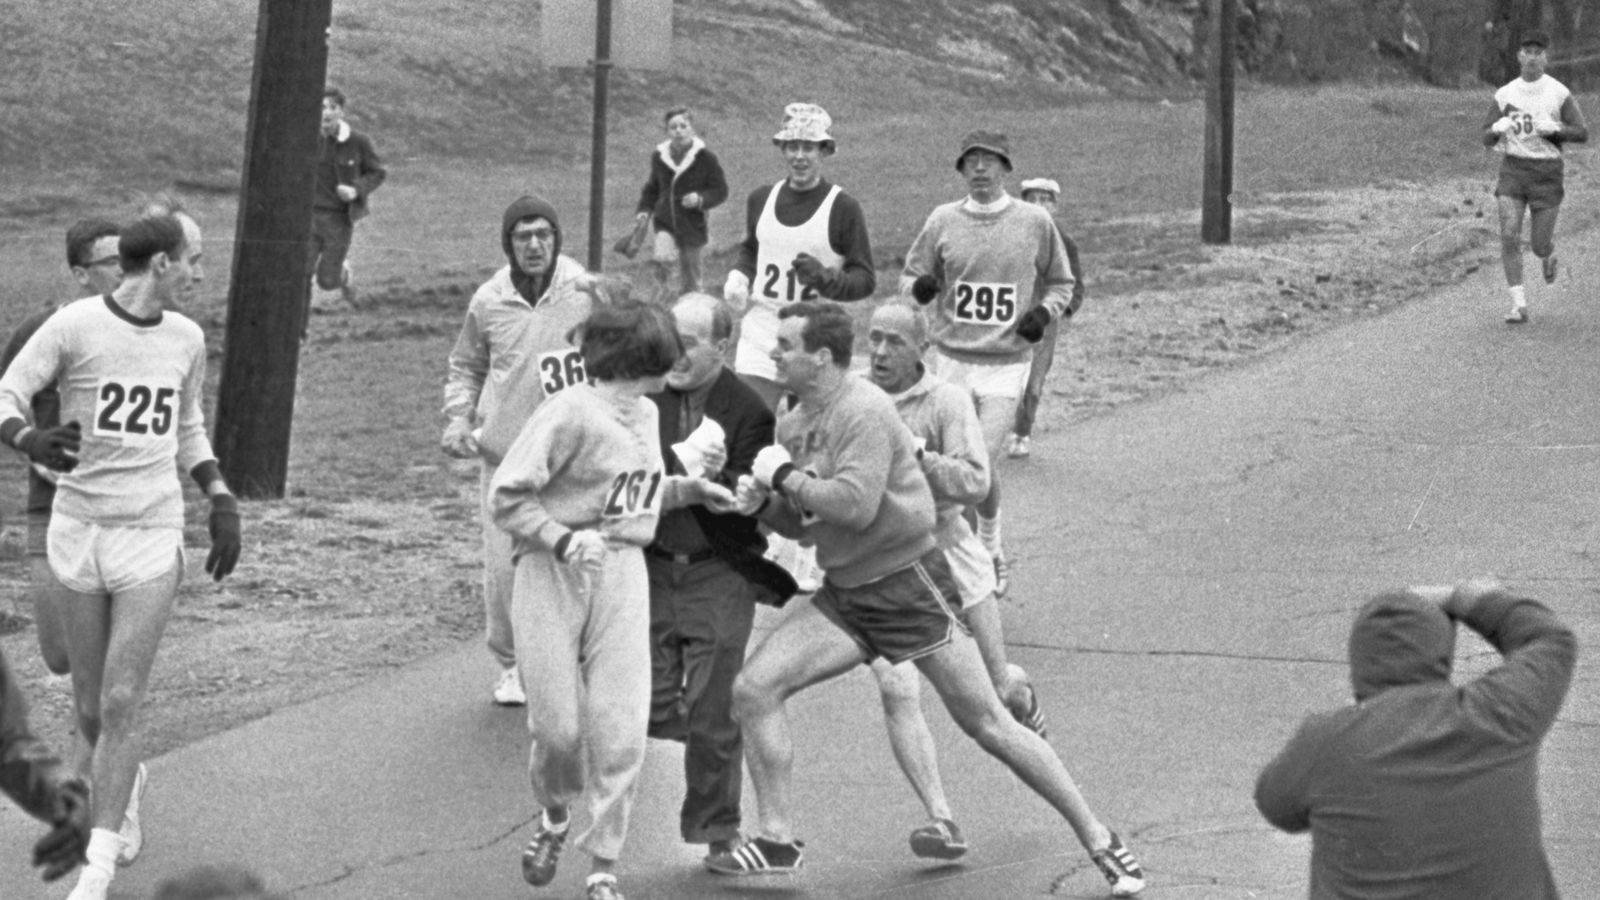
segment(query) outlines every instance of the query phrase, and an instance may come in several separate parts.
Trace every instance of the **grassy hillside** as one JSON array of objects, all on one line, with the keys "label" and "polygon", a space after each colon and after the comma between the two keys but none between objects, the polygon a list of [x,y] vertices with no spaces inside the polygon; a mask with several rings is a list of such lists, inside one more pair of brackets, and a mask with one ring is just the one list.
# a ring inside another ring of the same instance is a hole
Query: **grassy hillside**
[{"label": "grassy hillside", "polygon": [[[682,0],[676,5],[675,64],[669,72],[617,71],[612,92],[614,124],[653,116],[668,103],[693,102],[724,122],[754,119],[767,128],[784,102],[802,97],[821,102],[847,122],[898,112],[929,112],[971,100],[1021,103],[1073,94],[1134,91],[1157,85],[1182,87],[1171,57],[1187,38],[1173,0],[1078,5],[1017,0],[1011,6],[923,0]],[[69,202],[74,195],[188,183],[223,186],[236,182],[249,94],[257,5],[249,0],[167,0],[138,4],[3,0],[0,13],[0,161],[8,175],[0,217],[37,213]],[[538,60],[538,4],[530,2],[489,3],[442,0],[338,0],[330,36],[330,79],[351,94],[353,118],[382,138],[385,151],[400,161],[425,155],[508,162],[586,157],[591,94],[586,72],[542,69]],[[1138,12],[1111,17],[1106,8]]]}]

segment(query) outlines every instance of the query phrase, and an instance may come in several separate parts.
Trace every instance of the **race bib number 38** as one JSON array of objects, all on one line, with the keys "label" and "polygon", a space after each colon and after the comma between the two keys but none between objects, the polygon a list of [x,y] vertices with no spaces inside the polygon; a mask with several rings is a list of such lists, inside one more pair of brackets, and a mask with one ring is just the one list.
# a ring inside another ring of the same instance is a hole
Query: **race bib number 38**
[{"label": "race bib number 38", "polygon": [[171,440],[177,425],[178,407],[178,386],[174,383],[167,384],[121,379],[104,379],[96,388],[94,415],[94,432],[98,437],[113,439],[125,444],[159,444]]},{"label": "race bib number 38", "polygon": [[1008,325],[1016,319],[1018,310],[1016,285],[1012,284],[978,283],[960,281],[955,284],[953,293],[954,305],[952,318],[958,322],[985,325]]},{"label": "race bib number 38", "polygon": [[575,349],[567,349],[539,355],[537,360],[541,387],[546,397],[550,397],[569,387],[586,380],[583,360],[579,351]]}]

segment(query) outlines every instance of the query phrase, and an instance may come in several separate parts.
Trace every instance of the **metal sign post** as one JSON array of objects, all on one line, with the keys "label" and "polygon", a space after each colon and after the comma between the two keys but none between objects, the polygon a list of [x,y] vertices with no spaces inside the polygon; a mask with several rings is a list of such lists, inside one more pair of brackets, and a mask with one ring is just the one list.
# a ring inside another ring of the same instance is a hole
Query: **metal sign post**
[{"label": "metal sign post", "polygon": [[1209,244],[1226,244],[1231,242],[1231,199],[1233,175],[1233,158],[1235,67],[1237,34],[1237,0],[1206,0],[1213,3],[1211,50],[1207,83],[1204,177],[1202,218],[1202,241]]},{"label": "metal sign post", "polygon": [[[594,81],[590,205],[587,266],[593,272],[602,270],[604,242],[604,195],[609,76],[613,66],[665,71],[671,64],[672,0],[545,0],[540,11],[541,60],[549,67],[592,68]],[[585,56],[585,47],[595,50],[592,58]]]}]

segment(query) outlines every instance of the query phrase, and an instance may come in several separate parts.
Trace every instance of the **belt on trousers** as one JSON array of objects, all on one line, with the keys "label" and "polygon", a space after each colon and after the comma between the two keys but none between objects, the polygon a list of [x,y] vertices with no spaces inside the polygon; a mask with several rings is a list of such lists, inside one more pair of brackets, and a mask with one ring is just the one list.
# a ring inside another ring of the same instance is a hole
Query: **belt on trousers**
[{"label": "belt on trousers", "polygon": [[716,555],[715,551],[711,548],[688,553],[678,553],[667,551],[651,544],[645,548],[645,552],[649,555],[657,558],[673,562],[680,565],[693,565],[713,559]]}]

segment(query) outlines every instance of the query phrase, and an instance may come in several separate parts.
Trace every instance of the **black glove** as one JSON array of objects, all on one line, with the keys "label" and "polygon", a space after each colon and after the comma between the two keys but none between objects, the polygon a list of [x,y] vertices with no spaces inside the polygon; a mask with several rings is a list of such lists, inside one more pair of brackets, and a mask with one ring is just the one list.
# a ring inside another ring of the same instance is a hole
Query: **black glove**
[{"label": "black glove", "polygon": [[809,254],[801,253],[796,256],[792,265],[795,272],[797,280],[800,284],[820,291],[828,286],[834,275],[834,271]]},{"label": "black glove", "polygon": [[920,304],[925,305],[933,301],[939,294],[941,287],[937,279],[927,273],[916,278],[911,287],[912,296]]},{"label": "black glove", "polygon": [[63,425],[48,429],[37,428],[26,430],[16,440],[15,447],[29,456],[31,460],[55,471],[68,472],[76,467],[81,443],[81,426],[76,420]]},{"label": "black glove", "polygon": [[1038,305],[1026,313],[1018,323],[1016,327],[1016,334],[1030,343],[1037,343],[1042,340],[1046,328],[1052,321],[1051,315],[1047,308]]},{"label": "black glove", "polygon": [[73,778],[58,784],[56,810],[51,831],[36,843],[33,852],[33,866],[42,868],[42,876],[45,881],[55,881],[86,861],[86,850],[91,831],[89,792],[85,783],[79,778]]},{"label": "black glove", "polygon": [[212,545],[205,566],[205,571],[211,575],[215,581],[219,581],[233,571],[240,555],[242,538],[241,521],[236,498],[232,494],[220,493],[212,496],[208,527]]}]

